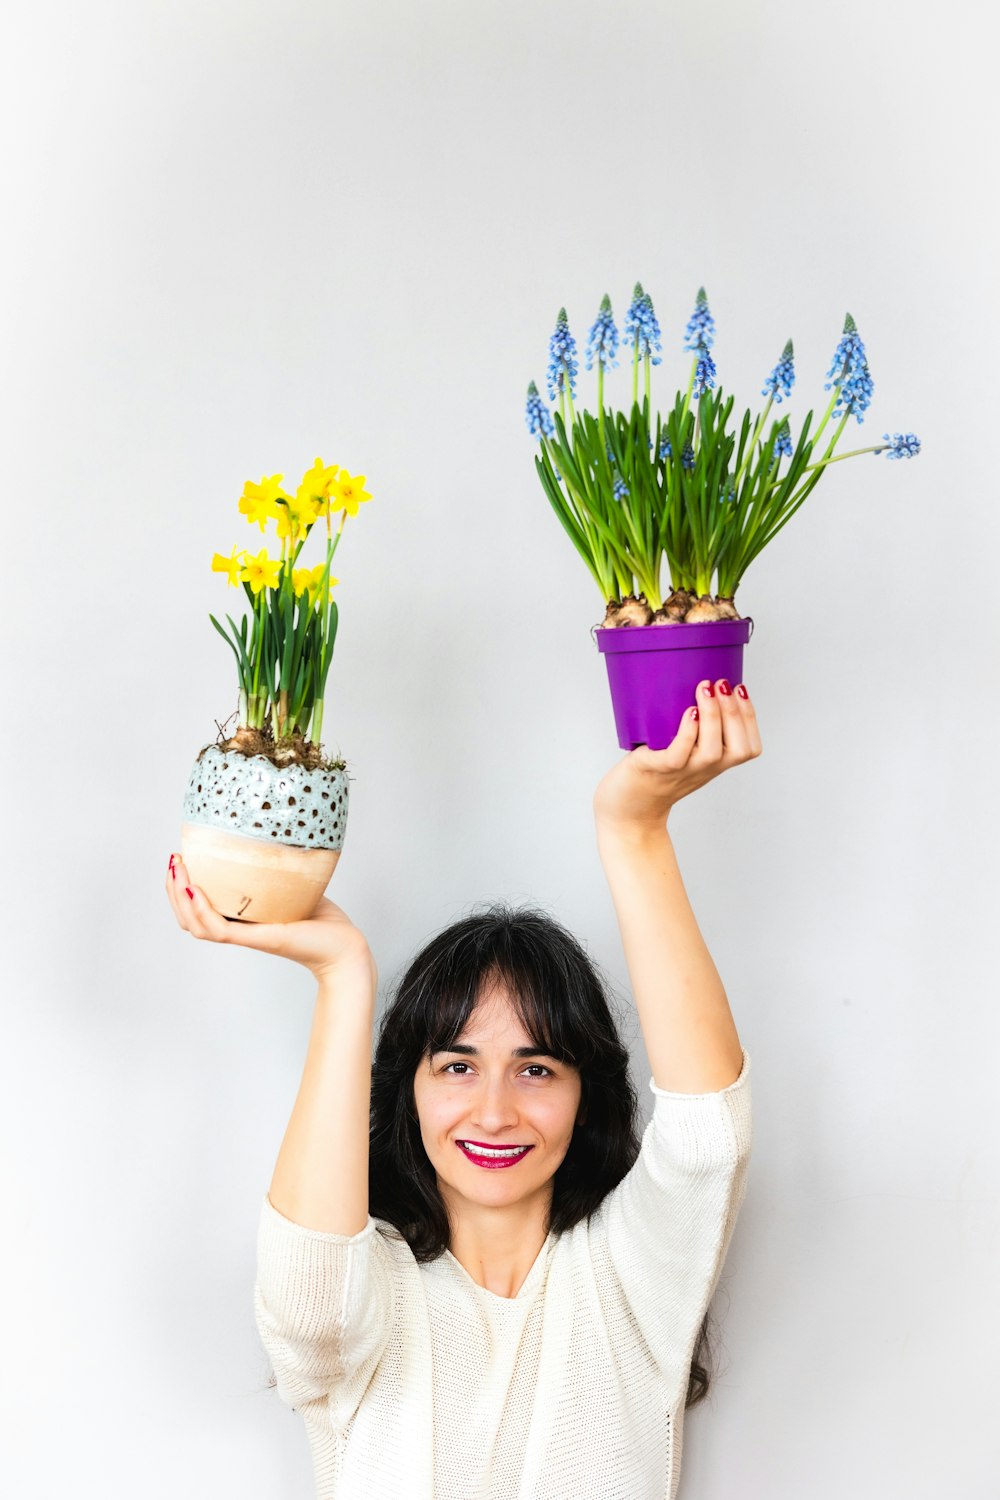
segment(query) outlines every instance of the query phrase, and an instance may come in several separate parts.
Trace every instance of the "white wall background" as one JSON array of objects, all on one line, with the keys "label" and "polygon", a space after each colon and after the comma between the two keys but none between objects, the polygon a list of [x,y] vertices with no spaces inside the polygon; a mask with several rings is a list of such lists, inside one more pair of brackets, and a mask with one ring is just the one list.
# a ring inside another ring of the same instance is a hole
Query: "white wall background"
[{"label": "white wall background", "polygon": [[[653,295],[666,346],[653,391],[664,406],[689,370],[682,332],[702,282],[719,326],[715,354],[725,386],[750,405],[790,334],[797,350],[793,421],[825,405],[824,376],[849,309],[868,347],[876,396],[841,448],[912,429],[925,445],[917,461],[841,463],[743,583],[738,603],[757,623],[746,663],[766,753],[683,804],[671,824],[691,896],[754,1062],[756,1138],[750,1188],[716,1304],[726,1342],[713,1396],[686,1423],[683,1500],[995,1498],[998,1203],[996,957],[986,932],[996,904],[996,105],[988,4],[762,3],[350,3],[38,1],[6,12],[3,52],[4,851],[3,1234],[2,1471],[18,1500],[79,1495],[291,1500],[311,1492],[301,1421],[269,1390],[251,1309],[256,1223],[303,1063],[313,995],[308,974],[262,955],[193,942],[178,931],[162,887],[191,759],[237,705],[232,660],[207,618],[235,600],[208,560],[252,535],[234,508],[245,478],[304,469],[318,453],[367,476],[375,499],[350,526],[337,556],[342,620],[324,727],[353,772],[348,844],[330,892],[368,933],[386,985],[429,935],[488,897],[538,902],[565,922],[625,989],[624,961],[593,838],[590,794],[618,752],[603,666],[589,635],[601,602],[536,482],[522,408],[528,379],[544,383],[548,336],[563,303],[580,347],[605,290],[620,321],[637,277]],[[635,1068],[648,1112],[646,1059],[635,1035]]]}]

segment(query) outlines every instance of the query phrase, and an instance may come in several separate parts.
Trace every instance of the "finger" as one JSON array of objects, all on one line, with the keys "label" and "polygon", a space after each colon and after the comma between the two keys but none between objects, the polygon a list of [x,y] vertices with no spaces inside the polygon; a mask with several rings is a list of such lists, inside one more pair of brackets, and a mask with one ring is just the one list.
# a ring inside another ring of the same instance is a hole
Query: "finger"
[{"label": "finger", "polygon": [[711,680],[704,680],[698,684],[696,697],[699,710],[698,731],[698,740],[692,759],[695,763],[702,765],[715,763],[721,760],[723,751],[721,716],[719,704]]},{"label": "finger", "polygon": [[751,758],[745,725],[738,706],[738,701],[728,680],[724,678],[717,681],[716,690],[720,711],[724,757],[729,764],[739,763]]},{"label": "finger", "polygon": [[749,753],[751,758],[759,756],[762,752],[762,744],[756,715],[753,703],[744,684],[738,684],[734,697],[746,731]]},{"label": "finger", "polygon": [[188,876],[183,892],[182,900],[186,901],[189,909],[189,930],[198,938],[221,942],[229,942],[231,926],[223,915],[216,910],[199,886],[192,886]]},{"label": "finger", "polygon": [[185,894],[185,887],[189,882],[178,855],[172,853],[165,881],[167,894],[179,925],[186,930],[190,930],[190,902]]},{"label": "finger", "polygon": [[173,876],[171,898],[180,924],[197,938],[226,942],[230,941],[230,924],[214,907],[203,891],[192,882],[190,875],[180,856],[175,856],[173,862]]},{"label": "finger", "polygon": [[675,737],[667,747],[659,750],[651,750],[647,745],[639,746],[631,753],[640,768],[656,771],[684,769],[698,740],[698,724],[697,709],[691,708],[684,712]]}]

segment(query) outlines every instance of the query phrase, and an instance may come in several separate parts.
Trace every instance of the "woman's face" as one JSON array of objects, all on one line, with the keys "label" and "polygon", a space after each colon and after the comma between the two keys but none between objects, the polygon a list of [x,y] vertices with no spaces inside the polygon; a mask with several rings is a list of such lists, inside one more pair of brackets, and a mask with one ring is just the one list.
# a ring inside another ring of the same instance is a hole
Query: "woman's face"
[{"label": "woman's face", "polygon": [[[537,1054],[502,989],[494,989],[479,1000],[453,1050],[424,1057],[414,1076],[414,1091],[423,1145],[437,1175],[439,1188],[449,1206],[459,1207],[459,1199],[482,1206],[509,1206],[541,1194],[547,1204],[551,1201],[552,1179],[569,1148],[581,1101],[581,1082],[578,1070],[543,1054]],[[511,1158],[475,1157],[461,1148],[465,1141],[496,1148],[529,1147],[510,1165],[498,1167],[478,1164]],[[522,1048],[533,1055],[514,1056]]]}]

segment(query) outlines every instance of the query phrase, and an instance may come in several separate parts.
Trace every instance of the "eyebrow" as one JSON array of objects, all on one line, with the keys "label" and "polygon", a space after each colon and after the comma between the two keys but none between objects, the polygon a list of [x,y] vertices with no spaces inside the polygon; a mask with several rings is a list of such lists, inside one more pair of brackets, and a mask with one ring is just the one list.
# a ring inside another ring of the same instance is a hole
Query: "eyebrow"
[{"label": "eyebrow", "polygon": [[[480,1056],[479,1049],[467,1044],[457,1043],[448,1048],[436,1049],[434,1056],[443,1053],[453,1053],[476,1057]],[[512,1050],[511,1057],[516,1058],[545,1057],[553,1061],[559,1061],[553,1055],[532,1047],[524,1047]]]}]

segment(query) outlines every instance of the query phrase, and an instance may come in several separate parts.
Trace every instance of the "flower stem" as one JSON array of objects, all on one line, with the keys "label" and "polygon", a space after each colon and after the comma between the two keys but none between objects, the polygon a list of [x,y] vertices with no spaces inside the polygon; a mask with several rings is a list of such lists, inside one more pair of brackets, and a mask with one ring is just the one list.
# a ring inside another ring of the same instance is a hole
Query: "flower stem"
[{"label": "flower stem", "polygon": [[828,464],[865,453],[882,451],[890,445],[884,444],[874,445],[874,446],[851,451],[831,457],[824,458],[816,463],[805,466],[806,471],[824,466]]},{"label": "flower stem", "polygon": [[695,375],[697,369],[698,357],[696,352],[693,362],[686,395],[683,407],[680,415],[679,426],[681,431],[683,431],[685,419],[689,409],[692,394]]},{"label": "flower stem", "polygon": [[821,422],[812,439],[814,449],[818,442],[819,437],[827,423],[836,404],[839,398],[840,390],[839,383],[834,385],[834,390],[826,412]]}]

